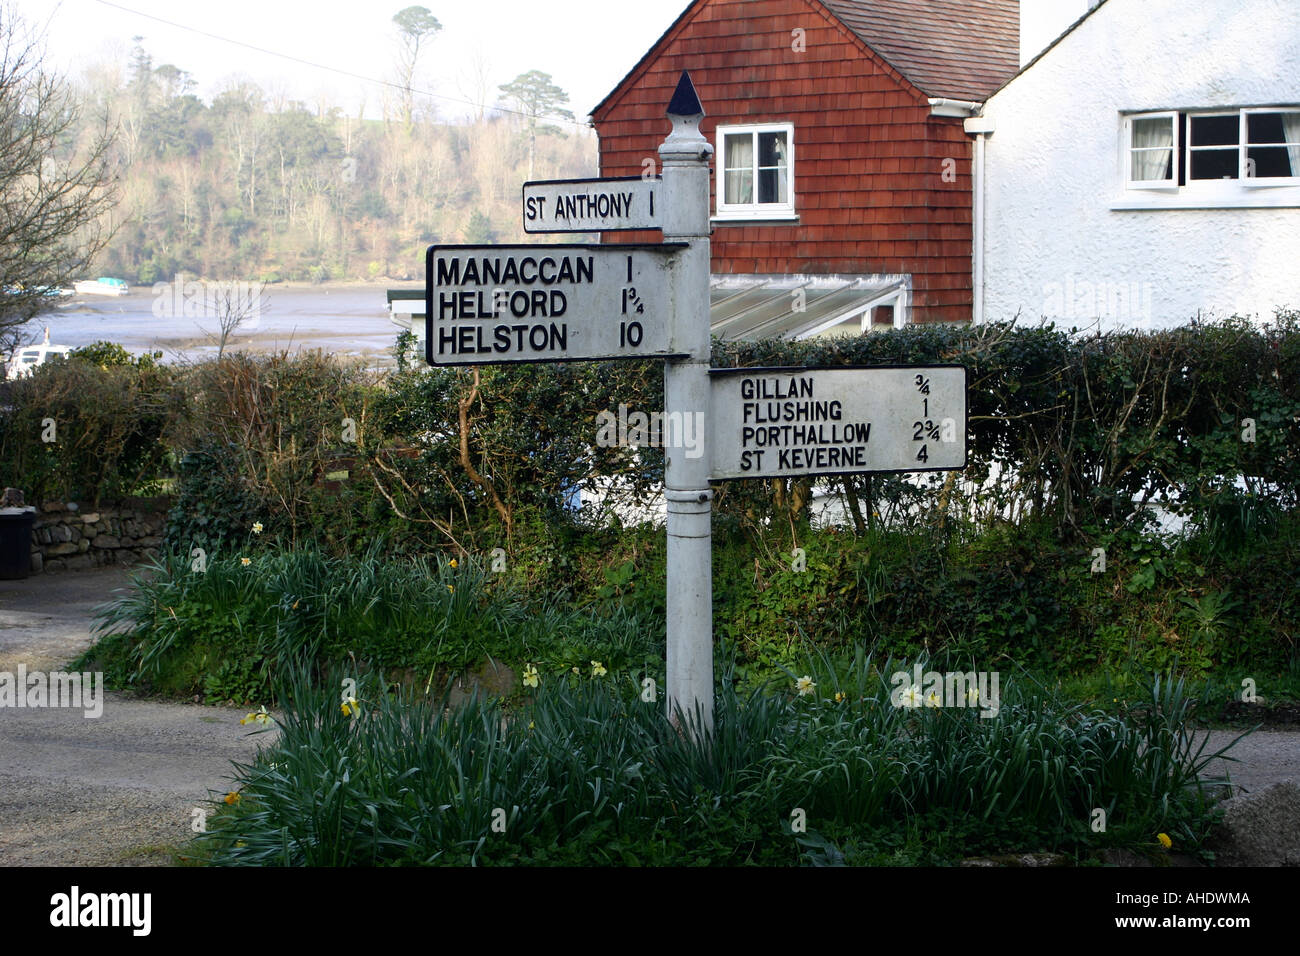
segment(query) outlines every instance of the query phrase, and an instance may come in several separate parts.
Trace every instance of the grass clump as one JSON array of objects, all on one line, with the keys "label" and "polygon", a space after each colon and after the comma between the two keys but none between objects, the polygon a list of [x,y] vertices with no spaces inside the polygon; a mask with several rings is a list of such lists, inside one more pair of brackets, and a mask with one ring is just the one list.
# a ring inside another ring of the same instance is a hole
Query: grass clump
[{"label": "grass clump", "polygon": [[[1146,709],[1123,718],[1069,703],[1027,680],[1005,682],[996,717],[982,717],[975,707],[895,707],[887,674],[904,669],[889,661],[877,669],[862,650],[845,659],[814,658],[806,666],[815,688],[802,695],[787,684],[739,692],[729,673],[719,684],[713,730],[700,735],[681,732],[632,676],[544,675],[519,707],[476,696],[455,708],[443,697],[387,687],[377,675],[357,675],[359,713],[339,704],[345,674],[321,683],[300,670],[281,686],[280,736],[252,764],[239,766],[237,799],[226,798],[196,849],[203,859],[219,865],[741,865],[950,863],[985,852],[1052,850],[1084,861],[1103,846],[1153,847],[1158,833],[1169,834],[1178,849],[1195,850],[1206,833],[1214,811],[1202,774],[1216,754],[1194,746],[1191,730],[1193,699],[1181,682],[1154,681]],[[1090,828],[1095,808],[1106,810],[1105,832]]]}]

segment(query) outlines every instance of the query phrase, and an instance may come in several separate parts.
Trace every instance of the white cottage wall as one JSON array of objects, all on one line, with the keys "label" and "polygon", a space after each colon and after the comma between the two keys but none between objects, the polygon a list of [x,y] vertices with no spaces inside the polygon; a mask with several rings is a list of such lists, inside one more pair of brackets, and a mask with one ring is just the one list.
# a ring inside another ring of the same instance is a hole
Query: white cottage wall
[{"label": "white cottage wall", "polygon": [[[1300,186],[1250,189],[1226,182],[1224,196],[1125,189],[1123,112],[1300,105],[1300,4],[1292,0],[1109,0],[986,103],[984,113],[996,126],[986,145],[984,319],[1048,317],[1063,325],[1152,328],[1184,324],[1199,313],[1272,315],[1276,306],[1300,307]],[[1178,208],[1217,203],[1220,208]]]}]

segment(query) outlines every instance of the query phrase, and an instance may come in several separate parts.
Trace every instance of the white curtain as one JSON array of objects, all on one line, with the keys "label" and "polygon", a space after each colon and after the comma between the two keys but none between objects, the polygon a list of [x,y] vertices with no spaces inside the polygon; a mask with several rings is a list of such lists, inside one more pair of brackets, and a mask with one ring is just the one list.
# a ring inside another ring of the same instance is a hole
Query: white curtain
[{"label": "white curtain", "polygon": [[1134,119],[1132,129],[1132,180],[1137,181],[1153,181],[1166,179],[1166,169],[1170,167],[1173,143],[1173,130],[1171,118]]},{"label": "white curtain", "polygon": [[1281,115],[1284,133],[1284,137],[1288,144],[1288,152],[1291,176],[1300,176],[1300,112],[1283,112]]},{"label": "white curtain", "polygon": [[753,202],[753,141],[750,134],[726,136],[725,155],[725,203],[747,204]]}]

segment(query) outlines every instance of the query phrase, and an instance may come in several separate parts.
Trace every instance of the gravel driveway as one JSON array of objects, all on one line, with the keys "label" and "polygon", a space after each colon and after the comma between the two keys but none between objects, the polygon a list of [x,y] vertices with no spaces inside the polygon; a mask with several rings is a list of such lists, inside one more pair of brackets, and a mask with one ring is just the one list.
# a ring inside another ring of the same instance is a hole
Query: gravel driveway
[{"label": "gravel driveway", "polygon": [[[100,718],[86,718],[79,708],[0,708],[0,865],[166,865],[172,862],[168,848],[180,847],[192,836],[193,809],[204,807],[210,791],[226,792],[233,760],[248,761],[271,734],[250,737],[239,721],[245,710],[128,699],[109,692]],[[39,575],[22,581],[0,581],[0,670],[14,673],[21,662],[29,671],[63,669],[68,660],[90,644],[91,610],[128,582],[126,570],[114,569]]]}]

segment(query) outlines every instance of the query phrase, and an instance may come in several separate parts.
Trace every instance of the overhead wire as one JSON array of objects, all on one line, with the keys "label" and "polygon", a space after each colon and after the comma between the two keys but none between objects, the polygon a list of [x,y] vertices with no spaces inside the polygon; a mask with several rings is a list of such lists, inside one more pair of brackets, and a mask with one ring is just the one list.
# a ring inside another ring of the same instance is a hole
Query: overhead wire
[{"label": "overhead wire", "polygon": [[[128,7],[112,0],[95,0],[98,4],[164,24],[173,28],[245,48],[269,56],[275,57],[365,82],[387,87],[403,92],[407,92],[407,87],[389,80],[384,80],[262,47],[248,42],[228,37]],[[431,98],[470,107],[482,111],[490,110],[530,118],[527,113],[498,105],[492,106],[442,94],[411,86],[410,92]],[[589,129],[587,125],[576,120],[547,116],[547,121],[565,123],[584,130]]]}]

